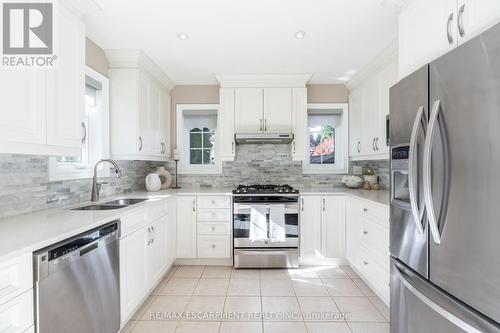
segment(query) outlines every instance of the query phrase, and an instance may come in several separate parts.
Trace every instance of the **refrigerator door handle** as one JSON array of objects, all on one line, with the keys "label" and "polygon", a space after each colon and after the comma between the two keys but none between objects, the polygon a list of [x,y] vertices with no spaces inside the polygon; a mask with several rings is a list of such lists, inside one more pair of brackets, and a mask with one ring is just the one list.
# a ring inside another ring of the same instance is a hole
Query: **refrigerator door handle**
[{"label": "refrigerator door handle", "polygon": [[436,128],[438,118],[441,108],[441,102],[437,99],[433,104],[428,127],[428,131],[425,139],[423,163],[423,189],[427,215],[432,236],[435,243],[440,244],[441,242],[441,237],[435,213],[431,187],[431,165],[432,145]]},{"label": "refrigerator door handle", "polygon": [[418,231],[423,235],[423,228],[422,221],[425,205],[420,212],[417,201],[417,196],[416,185],[414,177],[414,164],[416,161],[417,145],[418,133],[423,119],[424,111],[424,106],[419,106],[416,117],[413,126],[410,139],[409,155],[408,164],[408,179],[409,193],[410,205],[414,221],[416,225]]},{"label": "refrigerator door handle", "polygon": [[422,302],[431,309],[464,331],[470,333],[480,333],[482,332],[448,311],[439,305],[434,302],[422,293],[408,281],[406,274],[400,269],[399,265],[395,265],[401,278],[403,285]]}]

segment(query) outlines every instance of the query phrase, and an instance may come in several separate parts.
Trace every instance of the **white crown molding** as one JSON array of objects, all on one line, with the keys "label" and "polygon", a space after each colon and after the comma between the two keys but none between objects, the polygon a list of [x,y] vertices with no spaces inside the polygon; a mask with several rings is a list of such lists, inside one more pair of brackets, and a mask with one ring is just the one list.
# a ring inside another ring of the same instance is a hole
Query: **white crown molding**
[{"label": "white crown molding", "polygon": [[369,77],[374,74],[389,63],[393,61],[397,61],[398,57],[398,41],[399,40],[395,39],[382,51],[366,65],[350,80],[346,84],[349,90],[353,90],[365,81]]},{"label": "white crown molding", "polygon": [[305,87],[312,76],[311,74],[238,74],[234,75],[215,75],[216,78],[220,84],[221,88],[240,88],[245,87],[249,88],[254,87],[258,88],[275,87]]},{"label": "white crown molding", "polygon": [[109,68],[119,69],[120,68],[136,68],[144,71],[158,81],[170,91],[174,86],[174,84],[170,79],[162,70],[147,54],[140,50],[128,49],[130,50],[106,50],[104,51],[109,63]]},{"label": "white crown molding", "polygon": [[57,3],[64,6],[80,18],[84,17],[83,16],[95,13],[101,11],[102,9],[95,0],[61,0]]}]

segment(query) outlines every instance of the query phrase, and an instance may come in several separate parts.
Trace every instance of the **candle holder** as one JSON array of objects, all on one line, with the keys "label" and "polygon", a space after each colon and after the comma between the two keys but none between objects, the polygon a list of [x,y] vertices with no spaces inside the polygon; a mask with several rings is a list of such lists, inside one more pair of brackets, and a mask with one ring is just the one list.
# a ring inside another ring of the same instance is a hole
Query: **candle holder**
[{"label": "candle holder", "polygon": [[181,189],[180,185],[179,187],[178,184],[178,164],[179,160],[175,160],[176,165],[175,166],[175,186],[172,187],[172,189]]}]

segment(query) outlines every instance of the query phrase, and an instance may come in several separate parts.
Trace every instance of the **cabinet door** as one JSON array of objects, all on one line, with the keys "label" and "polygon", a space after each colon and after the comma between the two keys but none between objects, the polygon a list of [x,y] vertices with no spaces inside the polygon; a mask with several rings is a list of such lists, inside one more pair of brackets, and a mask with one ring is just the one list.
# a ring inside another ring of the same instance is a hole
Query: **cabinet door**
[{"label": "cabinet door", "polygon": [[237,133],[255,133],[263,131],[263,88],[235,88],[235,125]]},{"label": "cabinet door", "polygon": [[149,284],[150,288],[154,286],[162,277],[167,267],[166,266],[167,262],[166,253],[167,248],[166,245],[166,233],[165,229],[167,224],[168,216],[169,215],[165,215],[152,223],[150,227],[151,233],[151,239],[150,244],[148,248],[148,261],[149,259],[148,268],[148,272]]},{"label": "cabinet door", "polygon": [[345,258],[345,238],[346,234],[345,229],[345,198],[341,197],[330,197],[322,197],[322,228],[321,232],[322,242],[322,253],[324,257],[331,258],[337,258],[341,259]]},{"label": "cabinet door", "polygon": [[84,93],[85,89],[85,27],[82,22],[62,6],[56,6],[55,11],[58,35],[56,41],[57,63],[55,68],[47,71],[47,144],[56,146],[76,148],[81,148],[85,129],[83,123],[84,119],[85,105]]},{"label": "cabinet door", "polygon": [[303,196],[301,199],[300,228],[300,254],[301,258],[318,258],[322,257],[321,234],[322,198],[318,196]]},{"label": "cabinet door", "polygon": [[359,263],[359,251],[361,244],[360,245],[361,225],[361,221],[358,212],[359,203],[355,199],[349,198],[346,205],[347,209],[346,214],[347,221],[346,222],[346,257],[350,264],[354,266],[359,269],[358,265]]},{"label": "cabinet door", "polygon": [[390,87],[396,83],[397,77],[397,67],[396,62],[391,62],[388,66],[381,70],[381,71],[378,75],[378,93],[379,97],[378,99],[379,105],[378,112],[376,141],[377,151],[379,153],[386,153],[390,150],[386,140],[386,120],[390,110],[389,100],[390,96]]},{"label": "cabinet door", "polygon": [[235,132],[235,88],[220,88],[220,103],[218,117],[218,138],[219,142],[217,146],[219,150],[219,154],[222,160],[234,160],[235,150],[234,132]]},{"label": "cabinet door", "polygon": [[374,75],[367,81],[365,86],[364,119],[362,134],[362,143],[361,155],[370,155],[377,154],[375,143],[376,138],[378,134],[379,122],[378,123],[379,113],[379,88],[377,75]]},{"label": "cabinet door", "polygon": [[292,156],[294,160],[306,160],[307,156],[307,151],[309,142],[308,129],[307,106],[307,88],[292,88],[292,129],[294,136],[294,140],[292,143]]},{"label": "cabinet door", "polygon": [[151,140],[150,135],[148,128],[149,124],[149,91],[150,82],[147,76],[142,73],[138,73],[138,99],[137,130],[138,134],[137,149],[138,154],[143,155],[148,155],[150,149],[148,145],[150,145]]},{"label": "cabinet door", "polygon": [[350,156],[359,156],[365,144],[362,140],[362,136],[364,119],[364,106],[365,96],[364,98],[365,91],[364,87],[359,87],[351,92],[349,102],[350,103],[349,108],[350,108],[349,117],[350,149]]},{"label": "cabinet door", "polygon": [[167,267],[170,267],[174,262],[177,256],[177,210],[176,212],[177,206],[177,197],[172,197],[167,200],[168,210],[168,216],[166,228],[166,251],[167,257],[166,259],[167,263]]},{"label": "cabinet door", "polygon": [[500,1],[496,0],[458,0],[459,26],[463,26],[463,29],[459,30],[459,44],[463,43],[471,38],[472,38],[496,24],[500,22]]},{"label": "cabinet door", "polygon": [[127,321],[129,316],[131,316],[136,309],[141,303],[149,290],[148,269],[148,245],[149,234],[146,227],[142,228],[120,240],[120,288],[121,310],[121,317],[122,323]]},{"label": "cabinet door", "polygon": [[196,238],[197,234],[196,227],[196,196],[179,196],[177,199],[177,258],[196,258]]},{"label": "cabinet door", "polygon": [[147,129],[149,138],[147,146],[149,150],[148,155],[155,156],[162,156],[163,147],[162,146],[163,138],[160,132],[160,125],[161,121],[160,114],[160,96],[161,92],[158,86],[154,81],[150,81],[149,88],[149,100],[148,121],[148,125]]},{"label": "cabinet door", "polygon": [[292,88],[264,88],[264,132],[274,133],[287,132],[291,132],[292,112]]},{"label": "cabinet door", "polygon": [[[457,8],[457,0],[413,0],[407,6],[403,8],[399,18],[399,78],[405,77],[427,63],[435,59],[458,45]],[[448,21],[453,13],[449,25],[450,34],[453,40],[450,43],[448,39]]]},{"label": "cabinet door", "polygon": [[42,70],[3,69],[0,78],[0,141],[6,142],[30,143],[35,144],[46,144],[46,72]]},{"label": "cabinet door", "polygon": [[160,139],[163,144],[163,152],[160,156],[166,157],[170,157],[171,151],[171,97],[169,93],[165,91],[161,91],[160,96],[160,103],[159,107],[160,117]]}]

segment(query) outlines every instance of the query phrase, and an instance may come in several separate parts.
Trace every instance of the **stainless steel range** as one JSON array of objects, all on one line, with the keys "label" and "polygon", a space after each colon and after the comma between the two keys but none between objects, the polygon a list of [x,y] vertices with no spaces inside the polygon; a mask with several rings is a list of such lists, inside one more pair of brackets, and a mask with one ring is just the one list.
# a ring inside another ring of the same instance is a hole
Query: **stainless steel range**
[{"label": "stainless steel range", "polygon": [[298,267],[299,247],[299,191],[287,185],[240,185],[233,191],[234,197],[233,221],[234,253],[234,266],[242,268],[273,267]]}]

